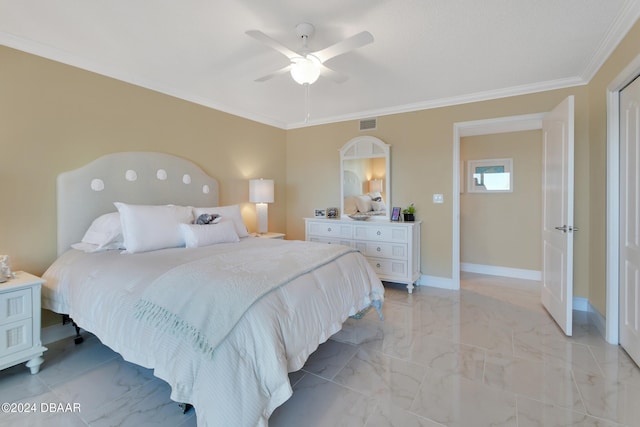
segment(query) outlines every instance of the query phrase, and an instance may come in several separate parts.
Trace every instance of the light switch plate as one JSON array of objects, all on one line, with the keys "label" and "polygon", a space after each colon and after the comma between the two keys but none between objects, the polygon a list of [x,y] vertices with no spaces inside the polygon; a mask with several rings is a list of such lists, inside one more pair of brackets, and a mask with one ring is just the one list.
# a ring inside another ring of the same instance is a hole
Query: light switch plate
[{"label": "light switch plate", "polygon": [[439,204],[444,203],[444,199],[443,194],[433,194],[433,203],[437,203]]}]

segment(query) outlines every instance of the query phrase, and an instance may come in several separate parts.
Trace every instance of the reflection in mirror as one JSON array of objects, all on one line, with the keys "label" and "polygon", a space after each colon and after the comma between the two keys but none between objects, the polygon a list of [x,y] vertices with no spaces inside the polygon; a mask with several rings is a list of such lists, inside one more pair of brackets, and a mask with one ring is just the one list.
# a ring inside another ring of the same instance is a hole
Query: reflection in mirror
[{"label": "reflection in mirror", "polygon": [[343,217],[364,217],[375,220],[388,220],[391,200],[390,189],[390,166],[389,145],[377,138],[369,136],[353,138],[340,150],[341,160],[341,213]]}]

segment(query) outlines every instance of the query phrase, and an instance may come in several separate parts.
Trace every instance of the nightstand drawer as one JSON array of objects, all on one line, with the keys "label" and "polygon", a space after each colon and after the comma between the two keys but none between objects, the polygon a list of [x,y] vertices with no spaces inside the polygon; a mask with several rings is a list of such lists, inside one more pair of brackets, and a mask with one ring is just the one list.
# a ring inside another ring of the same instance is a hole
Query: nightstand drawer
[{"label": "nightstand drawer", "polygon": [[31,288],[2,293],[0,295],[0,325],[4,325],[10,323],[20,320],[32,317],[32,292]]},{"label": "nightstand drawer", "polygon": [[11,354],[31,348],[33,343],[32,329],[33,331],[32,319],[28,318],[20,321],[0,326],[0,354],[3,356],[7,356]]},{"label": "nightstand drawer", "polygon": [[379,242],[366,242],[356,241],[355,246],[360,252],[366,256],[374,257],[398,259],[403,260],[407,260],[407,244],[401,244]]},{"label": "nightstand drawer", "polygon": [[0,284],[0,369],[4,369],[17,364],[27,361],[26,365],[30,370],[32,374],[36,374],[44,360],[42,356],[47,349],[42,346],[40,337],[41,321],[41,288],[43,280],[26,272],[16,271],[11,279]]},{"label": "nightstand drawer", "polygon": [[407,277],[407,261],[387,259],[368,258],[369,263],[373,268],[376,274],[380,275],[382,279],[391,278],[394,276],[403,277]]}]

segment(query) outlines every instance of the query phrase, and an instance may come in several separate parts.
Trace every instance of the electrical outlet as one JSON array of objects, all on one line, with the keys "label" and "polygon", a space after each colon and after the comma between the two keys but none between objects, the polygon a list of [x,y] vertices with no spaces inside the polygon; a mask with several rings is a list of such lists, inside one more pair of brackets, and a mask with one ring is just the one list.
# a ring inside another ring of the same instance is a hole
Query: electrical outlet
[{"label": "electrical outlet", "polygon": [[433,194],[433,203],[441,204],[444,203],[444,199],[443,194]]}]

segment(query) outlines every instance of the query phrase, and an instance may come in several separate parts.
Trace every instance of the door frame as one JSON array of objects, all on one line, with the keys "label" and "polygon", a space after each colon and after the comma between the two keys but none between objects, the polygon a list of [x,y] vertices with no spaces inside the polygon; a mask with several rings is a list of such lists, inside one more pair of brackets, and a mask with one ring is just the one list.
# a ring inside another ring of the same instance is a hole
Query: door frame
[{"label": "door frame", "polygon": [[463,137],[542,129],[542,120],[546,113],[533,113],[533,114],[510,116],[479,120],[462,122],[457,122],[453,124],[453,185],[452,228],[453,232],[452,239],[452,280],[450,288],[456,290],[460,289],[460,186],[464,184],[461,182],[460,147],[461,138]]},{"label": "door frame", "polygon": [[619,163],[620,144],[619,127],[619,121],[620,117],[619,106],[620,91],[640,74],[640,55],[637,55],[613,80],[607,87],[606,91],[607,113],[607,178],[606,237],[606,299],[605,338],[608,343],[619,345],[619,273],[618,269],[619,257],[619,216],[620,212]]}]

